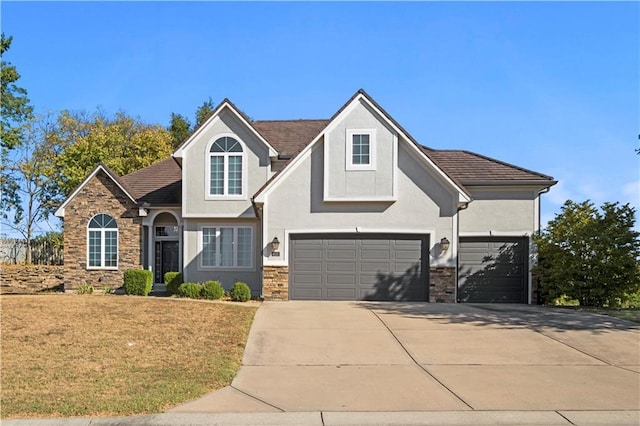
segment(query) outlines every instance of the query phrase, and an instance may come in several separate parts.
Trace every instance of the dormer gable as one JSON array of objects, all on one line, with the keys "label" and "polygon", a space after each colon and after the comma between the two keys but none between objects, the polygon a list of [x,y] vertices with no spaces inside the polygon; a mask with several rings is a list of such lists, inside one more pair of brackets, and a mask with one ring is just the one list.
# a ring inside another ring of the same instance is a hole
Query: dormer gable
[{"label": "dormer gable", "polygon": [[[457,204],[462,205],[471,201],[471,197],[464,187],[457,182],[438,166],[424,153],[423,148],[418,142],[361,88],[333,115],[324,129],[294,158],[255,195],[254,201],[259,204],[264,202],[270,192],[310,155],[317,145],[324,144],[324,200],[329,202],[342,201],[374,201],[393,202],[397,197],[397,178],[396,174],[398,144],[402,143],[408,151],[436,176],[443,184],[457,195]],[[344,195],[334,196],[331,191],[331,180],[332,166],[336,169],[344,168],[344,172],[355,171],[352,188],[344,188]],[[354,145],[359,156],[364,157],[356,145],[366,145],[367,138],[362,135],[369,135],[369,149],[376,148],[373,157],[356,159],[354,164]],[[373,189],[370,186],[371,179],[379,169],[384,172],[381,176],[384,180],[380,186]],[[331,147],[332,138],[337,138],[343,147],[335,152],[327,152],[327,146]]]},{"label": "dormer gable", "polygon": [[240,122],[268,149],[269,157],[277,157],[278,153],[276,149],[254,128],[250,121],[229,99],[225,98],[214,110],[210,117],[196,129],[190,137],[177,147],[172,156],[180,161],[184,156],[185,152],[191,147],[195,141],[202,137],[219,118],[223,111],[227,111],[235,117]]}]

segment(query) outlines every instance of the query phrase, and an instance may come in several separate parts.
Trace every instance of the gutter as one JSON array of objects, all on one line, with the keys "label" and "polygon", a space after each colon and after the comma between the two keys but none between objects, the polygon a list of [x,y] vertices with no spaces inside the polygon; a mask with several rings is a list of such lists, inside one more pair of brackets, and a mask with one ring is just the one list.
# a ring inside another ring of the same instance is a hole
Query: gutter
[{"label": "gutter", "polygon": [[461,180],[461,183],[466,186],[516,186],[523,185],[527,186],[531,185],[542,186],[548,189],[552,186],[558,183],[558,181],[552,180],[551,181],[547,180]]}]

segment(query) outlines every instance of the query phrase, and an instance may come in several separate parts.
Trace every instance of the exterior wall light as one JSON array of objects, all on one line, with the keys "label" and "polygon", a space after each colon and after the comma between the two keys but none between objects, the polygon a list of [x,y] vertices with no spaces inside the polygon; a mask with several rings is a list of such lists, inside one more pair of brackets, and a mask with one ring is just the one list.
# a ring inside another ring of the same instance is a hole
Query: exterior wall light
[{"label": "exterior wall light", "polygon": [[271,247],[273,251],[277,251],[279,249],[280,243],[280,242],[277,237],[274,237],[274,238],[271,243]]},{"label": "exterior wall light", "polygon": [[449,249],[450,245],[450,241],[445,237],[443,237],[440,241],[440,248],[442,252],[446,252]]}]

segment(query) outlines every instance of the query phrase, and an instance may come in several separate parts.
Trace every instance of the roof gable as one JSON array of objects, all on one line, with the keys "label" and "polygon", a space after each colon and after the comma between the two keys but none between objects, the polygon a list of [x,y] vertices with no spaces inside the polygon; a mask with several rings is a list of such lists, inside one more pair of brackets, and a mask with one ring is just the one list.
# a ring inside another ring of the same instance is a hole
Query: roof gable
[{"label": "roof gable", "polygon": [[358,102],[363,102],[369,106],[375,113],[381,117],[385,123],[405,140],[408,141],[414,153],[424,162],[435,170],[437,174],[459,194],[459,202],[467,202],[471,201],[470,195],[463,186],[458,183],[432,161],[422,150],[422,146],[415,141],[402,127],[362,89],[360,89],[329,119],[326,125],[308,145],[301,150],[295,158],[278,174],[273,177],[258,191],[254,197],[255,202],[264,202],[267,193],[288,175],[288,170],[294,168],[301,162],[303,157],[310,152],[312,148],[318,141],[344,118],[358,105]]},{"label": "roof gable", "polygon": [[190,137],[177,147],[173,154],[173,158],[182,158],[184,153],[194,141],[200,137],[214,121],[216,121],[223,110],[227,109],[244,125],[255,135],[258,139],[262,143],[268,148],[269,156],[277,156],[277,151],[254,127],[246,116],[229,100],[226,97],[214,110],[210,117],[195,130]]},{"label": "roof gable", "polygon": [[137,201],[131,189],[126,182],[122,180],[118,174],[112,171],[105,165],[101,163],[97,166],[94,169],[66,199],[54,213],[55,217],[64,217],[65,211],[65,207],[85,188],[88,183],[92,179],[101,171],[109,177],[123,192],[132,202],[137,203]]}]

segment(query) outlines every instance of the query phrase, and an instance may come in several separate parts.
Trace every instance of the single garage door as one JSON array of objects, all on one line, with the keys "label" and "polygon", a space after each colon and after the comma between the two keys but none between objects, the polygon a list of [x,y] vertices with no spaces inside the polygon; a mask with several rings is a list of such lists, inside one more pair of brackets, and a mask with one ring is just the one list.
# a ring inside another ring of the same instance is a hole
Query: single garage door
[{"label": "single garage door", "polygon": [[528,238],[496,238],[474,237],[472,238],[460,238],[459,251],[458,255],[459,261],[458,300],[463,302],[484,303],[527,303],[528,251]]},{"label": "single garage door", "polygon": [[323,234],[299,234],[291,236],[290,253],[289,290],[290,298],[294,300],[368,300],[391,301],[428,301],[428,236],[376,234],[367,235]]}]

